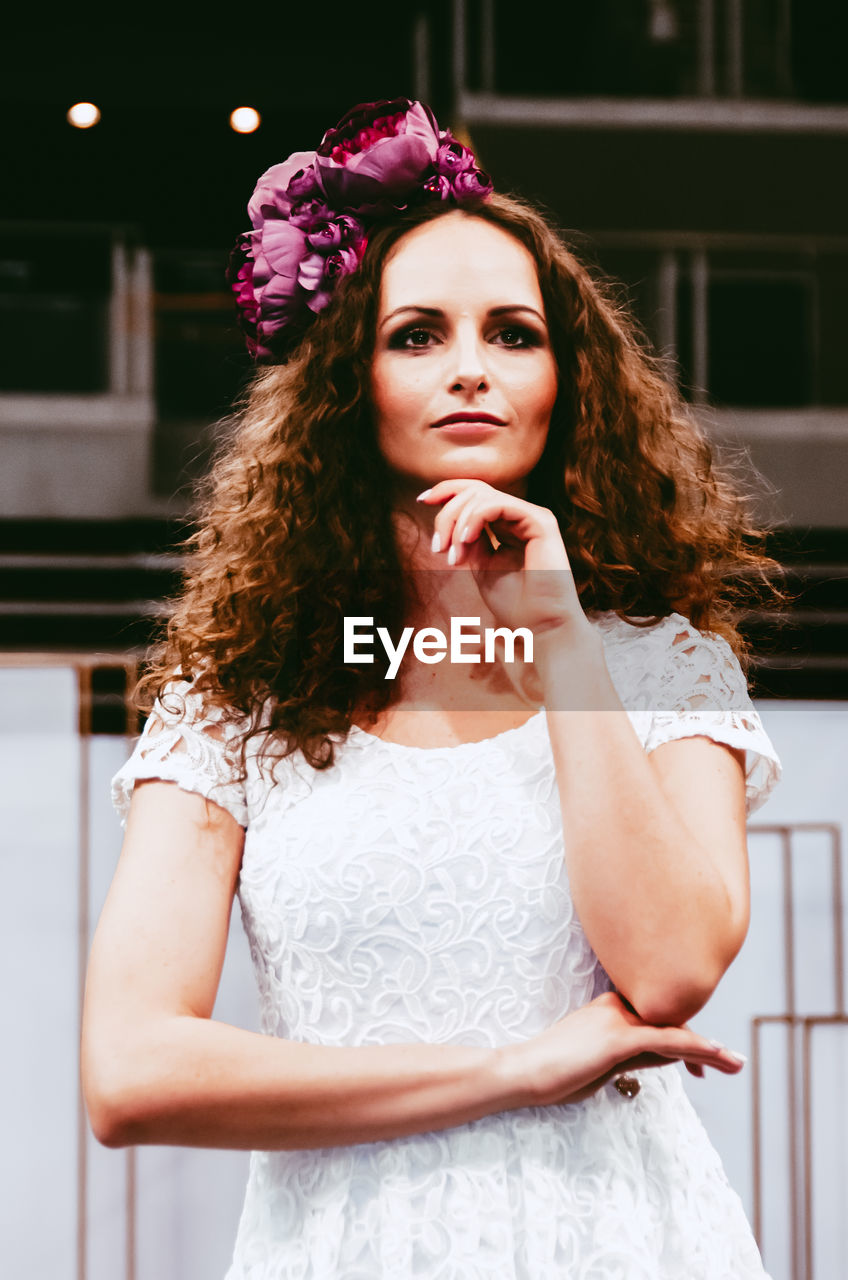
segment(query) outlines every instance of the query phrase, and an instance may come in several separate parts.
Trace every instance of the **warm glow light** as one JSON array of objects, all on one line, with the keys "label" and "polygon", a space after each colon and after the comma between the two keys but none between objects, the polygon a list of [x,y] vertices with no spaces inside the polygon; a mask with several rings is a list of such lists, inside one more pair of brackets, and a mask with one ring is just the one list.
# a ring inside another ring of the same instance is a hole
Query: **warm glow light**
[{"label": "warm glow light", "polygon": [[67,112],[66,117],[68,121],[72,126],[82,129],[87,129],[97,124],[101,117],[100,111],[95,104],[88,102],[78,102],[71,106]]},{"label": "warm glow light", "polygon": [[230,128],[239,133],[251,133],[258,129],[262,119],[259,114],[254,108],[244,106],[234,109],[229,118]]}]

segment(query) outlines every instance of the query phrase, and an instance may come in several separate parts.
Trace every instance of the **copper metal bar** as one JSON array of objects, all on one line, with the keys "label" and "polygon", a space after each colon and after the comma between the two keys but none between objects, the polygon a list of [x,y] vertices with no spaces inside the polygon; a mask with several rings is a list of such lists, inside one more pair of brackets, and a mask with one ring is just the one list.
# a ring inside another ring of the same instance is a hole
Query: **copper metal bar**
[{"label": "copper metal bar", "polygon": [[812,1135],[811,1112],[811,1021],[805,1017],[803,1025],[802,1098],[804,1191],[804,1234],[805,1280],[813,1280],[812,1197]]},{"label": "copper metal bar", "polygon": [[832,887],[834,942],[834,995],[836,1011],[840,1016],[846,1015],[844,981],[844,916],[843,903],[841,827],[835,824],[831,828],[832,852]]},{"label": "copper metal bar", "polygon": [[805,1144],[804,1156],[805,1174],[805,1201],[804,1205],[806,1238],[806,1273],[805,1280],[814,1280],[813,1182],[812,1135],[812,1033],[817,1026],[848,1026],[848,1016],[842,1012],[828,1015],[812,1015],[803,1018],[804,1042],[804,1069],[806,1086],[803,1099],[804,1134]]},{"label": "copper metal bar", "polygon": [[784,980],[785,990],[784,997],[787,1014],[787,1113],[789,1125],[789,1162],[792,1280],[802,1280],[801,1262],[803,1229],[799,1207],[801,1197],[799,1183],[800,1172],[798,1147],[797,1078],[796,1039],[794,1021],[796,1011],[795,986],[794,907],[792,897],[792,844],[790,828],[784,827],[781,832],[783,885],[784,927]]},{"label": "copper metal bar", "polygon": [[751,1068],[752,1090],[752,1133],[753,1151],[752,1155],[753,1177],[753,1232],[761,1252],[763,1245],[762,1178],[762,1151],[760,1091],[761,1087],[760,1072],[760,1031],[761,1019],[756,1017],[751,1020]]},{"label": "copper metal bar", "polygon": [[137,1243],[136,1239],[137,1211],[137,1152],[135,1147],[128,1147],[126,1154],[125,1170],[126,1178],[125,1211],[125,1280],[136,1280]]},{"label": "copper metal bar", "polygon": [[[126,1154],[125,1262],[125,1280],[136,1280],[137,1262],[137,1150],[133,1147],[129,1147]],[[131,696],[137,680],[137,661],[128,657],[124,662],[125,685],[124,692],[124,702],[126,714],[125,726],[127,739],[135,739],[137,732],[136,713]]]},{"label": "copper metal bar", "polygon": [[[82,1034],[82,1017],[88,952],[90,883],[90,753],[91,701],[91,666],[74,664],[77,689],[77,725],[79,750],[78,809],[78,909],[77,967],[78,971],[78,1044]],[[87,1218],[88,1178],[87,1158],[88,1126],[80,1076],[78,1071],[77,1098],[77,1257],[76,1270],[77,1280],[87,1280]]]}]

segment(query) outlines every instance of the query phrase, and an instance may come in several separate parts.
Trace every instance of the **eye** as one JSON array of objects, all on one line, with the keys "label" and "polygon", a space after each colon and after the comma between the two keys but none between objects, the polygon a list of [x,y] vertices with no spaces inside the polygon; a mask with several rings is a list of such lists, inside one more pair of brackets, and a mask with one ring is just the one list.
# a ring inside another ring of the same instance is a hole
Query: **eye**
[{"label": "eye", "polygon": [[540,341],[538,335],[532,330],[520,325],[511,325],[501,328],[494,336],[498,340],[497,344],[510,348],[520,348],[534,346],[538,346]]},{"label": "eye", "polygon": [[425,349],[438,339],[431,329],[418,325],[403,329],[391,335],[388,346],[393,349]]}]

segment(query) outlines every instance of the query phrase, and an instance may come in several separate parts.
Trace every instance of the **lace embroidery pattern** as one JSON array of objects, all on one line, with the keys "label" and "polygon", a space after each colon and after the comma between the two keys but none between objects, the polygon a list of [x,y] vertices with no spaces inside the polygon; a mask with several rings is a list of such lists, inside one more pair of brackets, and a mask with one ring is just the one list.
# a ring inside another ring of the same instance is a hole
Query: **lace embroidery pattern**
[{"label": "lace embroidery pattern", "polygon": [[702,735],[746,752],[746,810],[748,818],[763,805],[779,779],[782,766],[751,702],[744,674],[728,642],[719,636],[701,634],[676,613],[657,626],[657,638],[661,640],[654,666],[656,694],[650,730],[645,741],[646,750],[651,751],[661,744],[686,737]]},{"label": "lace embroidery pattern", "polygon": [[243,827],[248,825],[248,811],[244,786],[234,780],[235,760],[228,750],[230,740],[236,731],[233,726],[223,723],[219,709],[213,709],[205,716],[201,699],[186,682],[175,682],[166,692],[164,700],[157,702],[131,757],[112,780],[112,800],[121,820],[125,825],[135,780],[156,779],[174,782],[185,790],[198,793],[227,809]]}]

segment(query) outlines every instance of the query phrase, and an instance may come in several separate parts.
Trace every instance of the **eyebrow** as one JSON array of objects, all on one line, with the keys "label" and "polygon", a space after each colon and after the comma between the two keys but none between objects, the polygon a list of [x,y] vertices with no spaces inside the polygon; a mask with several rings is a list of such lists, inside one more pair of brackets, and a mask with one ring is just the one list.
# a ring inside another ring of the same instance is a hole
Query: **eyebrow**
[{"label": "eyebrow", "polygon": [[[442,309],[418,305],[408,305],[396,309],[381,321],[380,328],[384,327],[390,321],[402,313],[410,312],[436,318],[443,318],[445,314]],[[544,318],[535,308],[520,304],[507,304],[488,309],[487,316],[493,317],[520,312],[526,312],[537,318],[543,325],[546,323]]]}]

